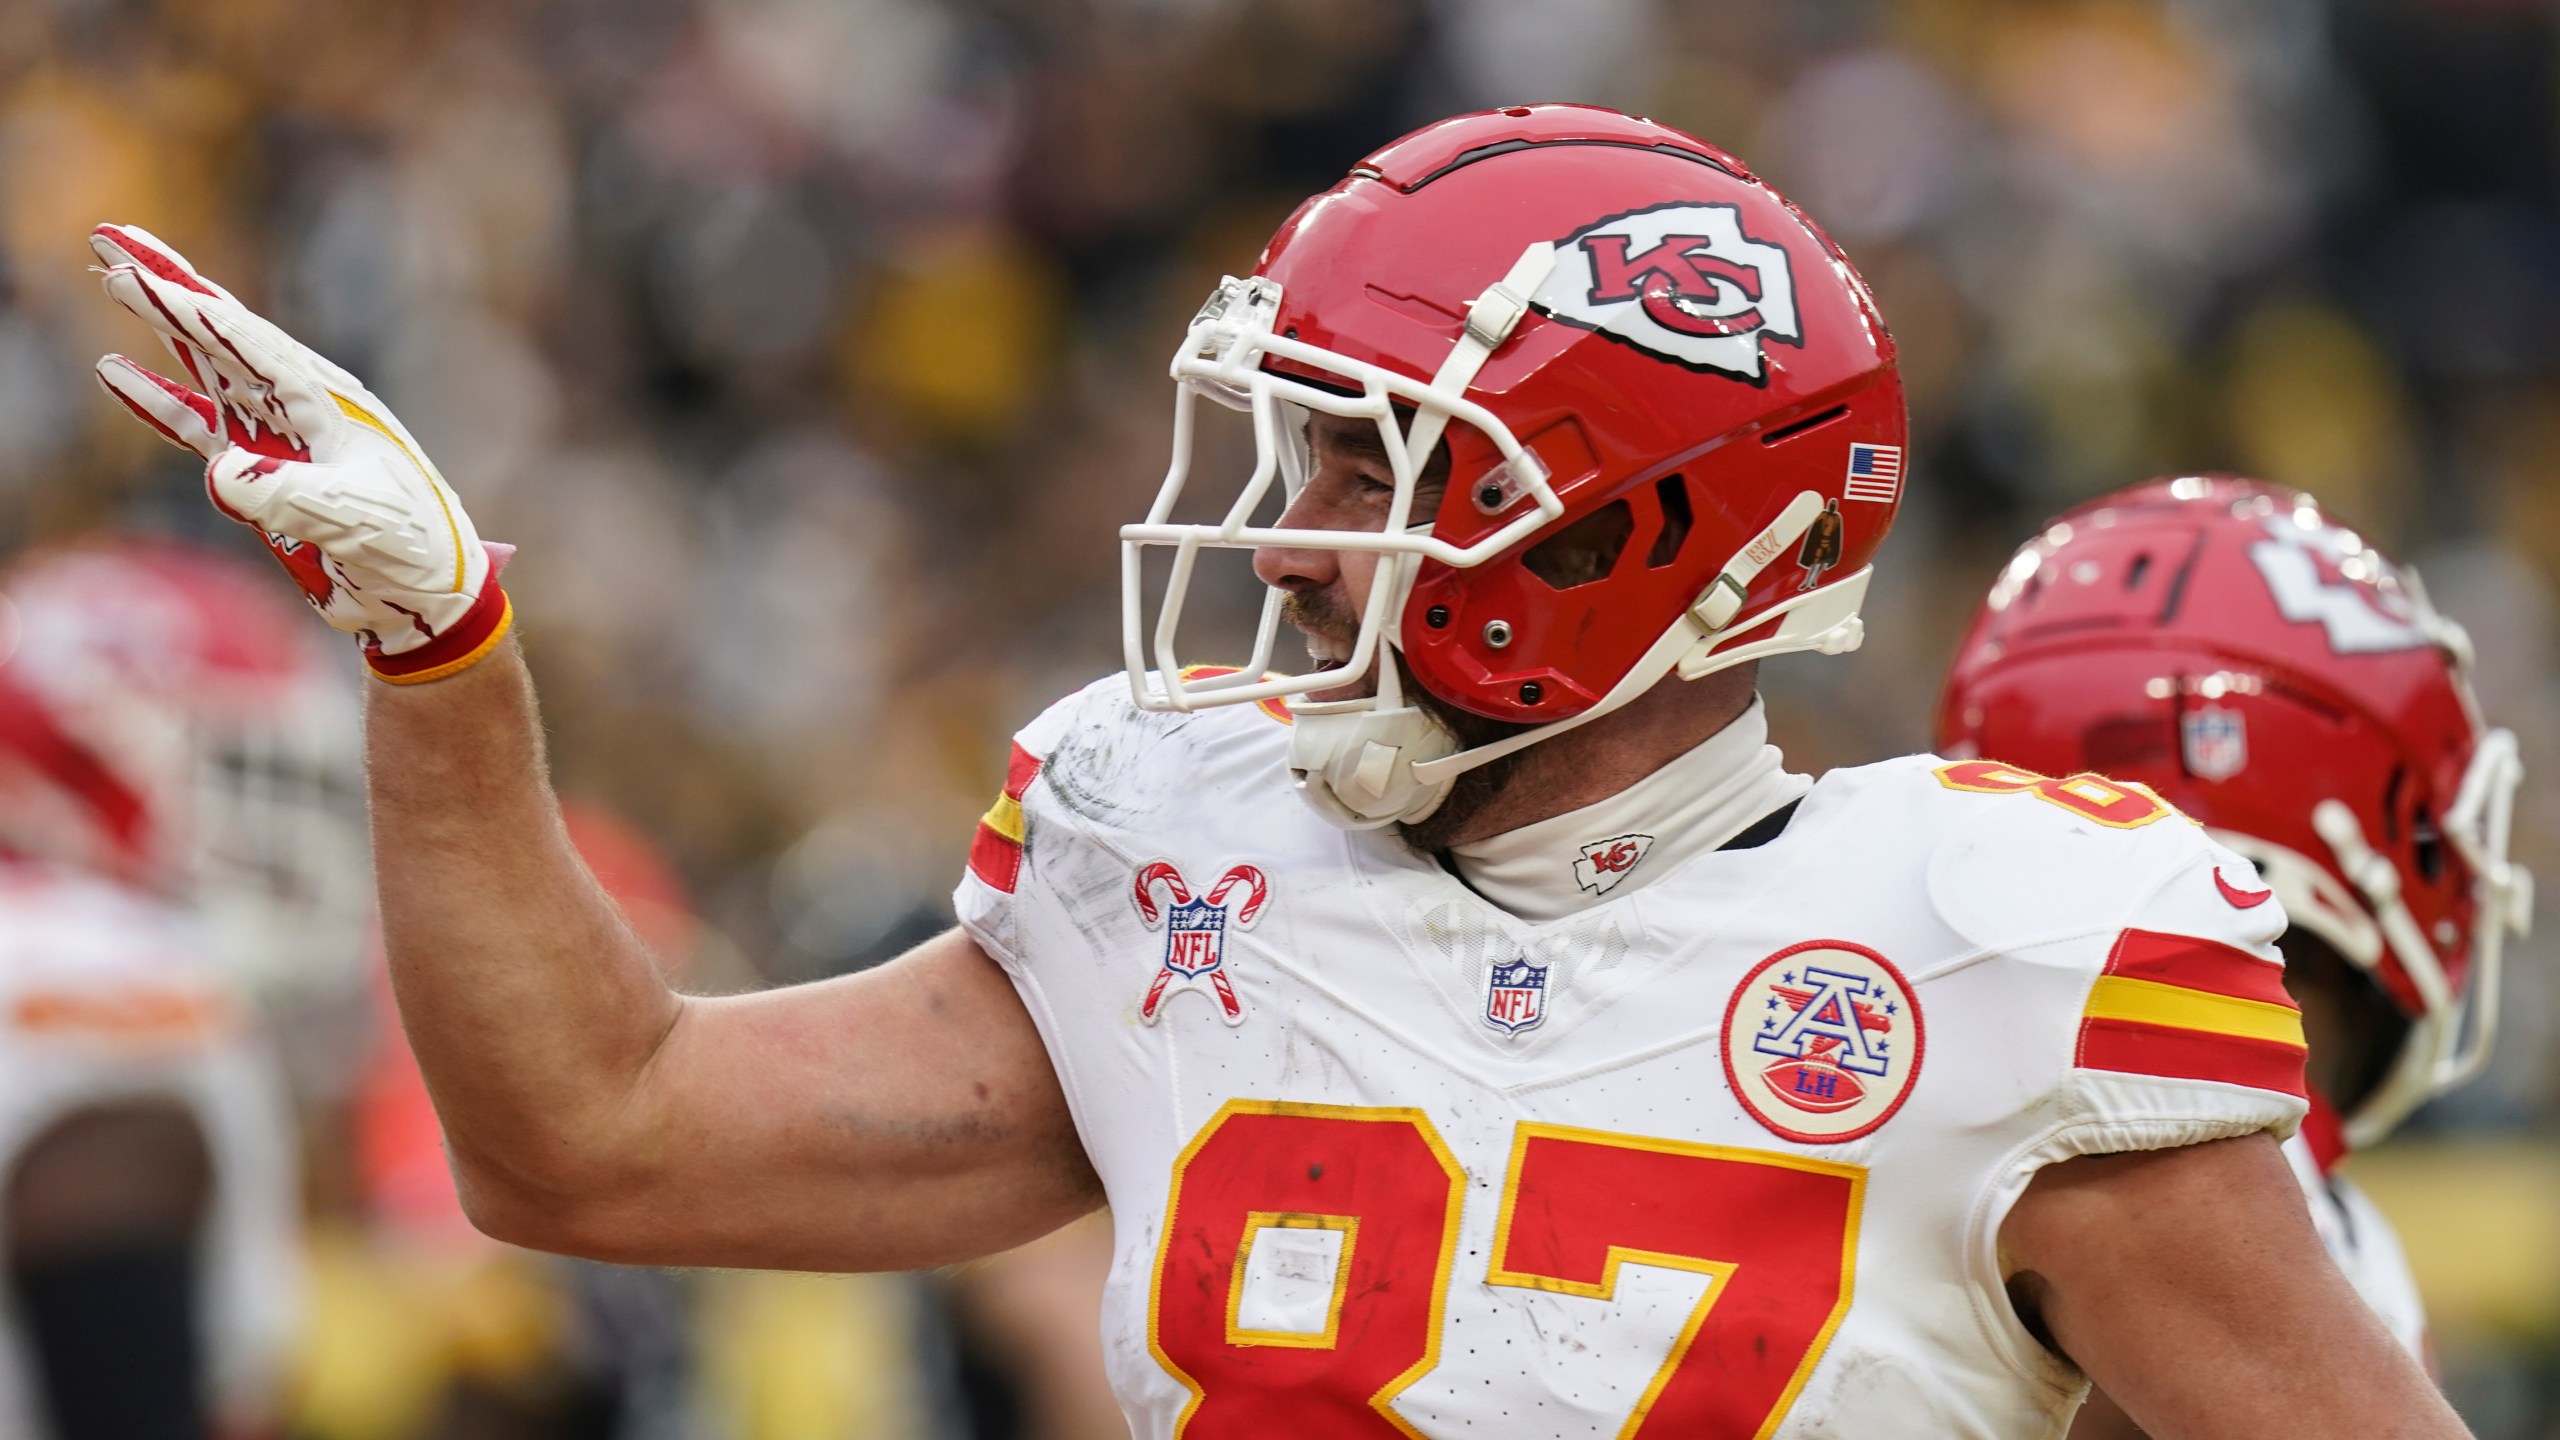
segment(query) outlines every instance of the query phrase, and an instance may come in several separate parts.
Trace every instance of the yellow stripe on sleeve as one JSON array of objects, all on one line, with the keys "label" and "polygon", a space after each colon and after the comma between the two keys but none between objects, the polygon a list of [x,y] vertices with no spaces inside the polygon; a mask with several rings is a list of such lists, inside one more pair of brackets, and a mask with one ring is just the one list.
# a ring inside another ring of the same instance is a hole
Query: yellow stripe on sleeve
[{"label": "yellow stripe on sleeve", "polygon": [[2124,976],[2101,976],[2093,988],[2085,1012],[2086,1018],[2124,1021],[2215,1033],[2300,1047],[2306,1045],[2300,1015],[2290,1006],[2226,996],[2170,984]]},{"label": "yellow stripe on sleeve", "polygon": [[1020,802],[1010,796],[1000,794],[982,818],[982,824],[995,833],[1017,844],[1022,843],[1024,836],[1024,818]]}]

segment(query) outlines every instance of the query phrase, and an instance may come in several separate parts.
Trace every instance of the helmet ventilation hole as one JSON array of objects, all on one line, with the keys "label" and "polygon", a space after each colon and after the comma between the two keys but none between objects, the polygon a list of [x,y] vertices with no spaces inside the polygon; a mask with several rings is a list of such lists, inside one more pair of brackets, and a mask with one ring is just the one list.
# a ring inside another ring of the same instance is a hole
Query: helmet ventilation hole
[{"label": "helmet ventilation hole", "polygon": [[2150,567],[2151,558],[2147,551],[2136,554],[2128,568],[2124,582],[2124,588],[2130,591],[2138,588]]},{"label": "helmet ventilation hole", "polygon": [[1631,538],[1634,526],[1633,509],[1623,497],[1601,508],[1535,545],[1521,557],[1523,566],[1552,589],[1561,591],[1600,581],[1612,573]]},{"label": "helmet ventilation hole", "polygon": [[2412,824],[2413,859],[2420,879],[2430,885],[2437,883],[2444,873],[2444,841],[2441,831],[2428,811],[2423,806],[2414,813]]},{"label": "helmet ventilation hole", "polygon": [[1513,641],[1513,629],[1507,621],[1497,619],[1487,622],[1482,632],[1485,643],[1492,648],[1498,649],[1505,648]]},{"label": "helmet ventilation hole", "polygon": [[1765,446],[1775,446],[1830,423],[1847,415],[1849,406],[1842,404],[1763,434],[1759,441]]},{"label": "helmet ventilation hole", "polygon": [[1684,478],[1679,473],[1663,476],[1656,484],[1656,492],[1663,518],[1662,527],[1649,550],[1646,561],[1647,568],[1662,568],[1676,560],[1692,527],[1694,518]]}]

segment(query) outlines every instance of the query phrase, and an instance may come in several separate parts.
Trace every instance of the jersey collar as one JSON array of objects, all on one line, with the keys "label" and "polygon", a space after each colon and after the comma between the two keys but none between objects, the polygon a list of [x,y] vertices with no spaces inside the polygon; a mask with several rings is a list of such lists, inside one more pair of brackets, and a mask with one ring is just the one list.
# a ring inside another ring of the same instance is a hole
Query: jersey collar
[{"label": "jersey collar", "polygon": [[1593,804],[1452,849],[1448,861],[1462,882],[1507,912],[1536,924],[1554,920],[1647,885],[1695,856],[1716,849],[1809,791],[1812,779],[1785,771],[1782,752],[1768,742],[1765,706],[1756,696],[1747,710],[1715,735],[1614,795]]}]

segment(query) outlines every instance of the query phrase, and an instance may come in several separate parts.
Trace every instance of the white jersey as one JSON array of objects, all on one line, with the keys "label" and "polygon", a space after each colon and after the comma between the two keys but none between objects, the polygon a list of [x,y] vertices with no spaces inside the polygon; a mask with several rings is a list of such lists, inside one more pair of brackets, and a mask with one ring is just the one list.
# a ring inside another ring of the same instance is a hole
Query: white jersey
[{"label": "white jersey", "polygon": [[1061,702],[1024,730],[957,897],[962,924],[1009,972],[1045,1040],[1118,1227],[1103,1323],[1112,1382],[1140,1437],[1359,1436],[2039,1437],[2061,1434],[2086,1382],[2029,1336],[2005,1299],[1995,1240],[2006,1211],[2039,1167],[2074,1154],[2150,1149],[2295,1126],[2304,1111],[2300,1034],[2272,943],[2285,920],[2247,865],[2144,791],[1920,756],[1825,776],[1773,841],[1704,855],[1569,917],[1533,926],[1492,906],[1390,833],[1336,830],[1290,792],[1284,723],[1258,707],[1143,715],[1115,678]]},{"label": "white jersey", "polygon": [[[269,1423],[300,1310],[299,1195],[290,1109],[250,1017],[217,972],[203,937],[182,911],[129,888],[50,866],[0,862],[0,1174],[47,1128],[86,1105],[146,1098],[171,1098],[198,1119],[214,1168],[213,1209],[207,1226],[199,1320],[215,1414],[243,1434]],[[42,1437],[34,1374],[20,1321],[0,1286],[0,1437]]]}]

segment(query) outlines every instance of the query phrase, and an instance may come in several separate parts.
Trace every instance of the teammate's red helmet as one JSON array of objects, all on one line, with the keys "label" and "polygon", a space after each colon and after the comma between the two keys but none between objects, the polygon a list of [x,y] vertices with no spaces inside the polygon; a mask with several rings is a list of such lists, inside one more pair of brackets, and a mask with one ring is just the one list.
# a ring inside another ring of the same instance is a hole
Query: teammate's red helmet
[{"label": "teammate's red helmet", "polygon": [[2506,931],[2523,932],[2530,906],[2529,877],[2506,857],[2512,798],[2520,773],[2513,736],[2482,727],[2470,687],[2468,637],[2430,605],[2414,573],[2394,566],[2298,492],[2233,477],[2191,476],[2139,485],[2069,512],[2016,554],[1959,647],[1939,712],[1940,748],[2054,775],[2091,771],[2147,784],[2256,863],[2293,920],[2368,973],[2413,1025],[2393,1071],[2347,1120],[2350,1140],[2368,1144],[2420,1102],[2464,1078],[2484,1059],[2494,1023],[2497,965]]},{"label": "teammate's red helmet", "polygon": [[0,591],[0,851],[105,871],[196,904],[219,943],[259,980],[305,985],[354,971],[371,907],[348,670],[320,645],[299,609],[277,595],[264,568],[178,543],[120,541],[48,550],[20,564]]},{"label": "teammate's red helmet", "polygon": [[[1423,687],[1479,716],[1543,726],[1605,714],[1676,668],[1691,676],[1779,650],[1852,648],[1870,559],[1898,507],[1907,423],[1892,344],[1863,281],[1808,218],[1729,155],[1666,126],[1590,106],[1542,105],[1460,116],[1397,140],[1300,208],[1271,241],[1252,279],[1227,281],[1195,321],[1172,370],[1181,390],[1173,468],[1146,523],[1126,527],[1127,661],[1140,705],[1168,710],[1302,694],[1367,676],[1381,641],[1400,647]],[[1384,552],[1360,633],[1346,662],[1288,679],[1262,677],[1279,621],[1275,594],[1244,672],[1187,673],[1174,636],[1197,548],[1262,546]],[[1301,730],[1332,735],[1314,766],[1351,823],[1417,818],[1471,756],[1421,754],[1411,730],[1384,720],[1398,702],[1390,666],[1376,700],[1298,707]],[[1293,495],[1307,468],[1292,407],[1375,421],[1397,477],[1397,496],[1384,534],[1254,525],[1275,478]],[[1193,399],[1203,394],[1254,414],[1258,466],[1221,524],[1169,523],[1190,474]],[[1146,615],[1139,552],[1150,544],[1176,549],[1175,577],[1151,626]],[[1452,468],[1435,514],[1411,509],[1418,474],[1444,439]],[[1570,530],[1580,567],[1563,573],[1541,542]]]}]

